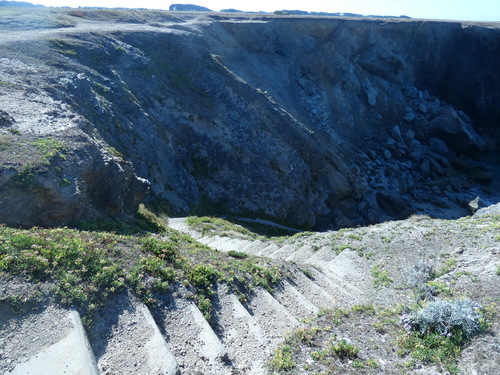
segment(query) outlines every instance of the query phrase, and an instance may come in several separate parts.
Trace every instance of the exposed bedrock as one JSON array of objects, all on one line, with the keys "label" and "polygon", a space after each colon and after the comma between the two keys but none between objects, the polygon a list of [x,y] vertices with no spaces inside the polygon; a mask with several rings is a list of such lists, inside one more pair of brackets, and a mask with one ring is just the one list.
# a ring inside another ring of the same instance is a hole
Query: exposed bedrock
[{"label": "exposed bedrock", "polygon": [[203,17],[144,31],[88,32],[69,34],[47,43],[58,74],[44,87],[55,99],[69,104],[73,110],[87,120],[82,128],[88,135],[99,136],[131,162],[137,174],[151,181],[150,200],[162,201],[171,215],[228,213],[261,216],[314,228],[351,226],[401,217],[433,207],[441,210],[465,208],[472,195],[466,191],[478,182],[487,182],[492,176],[475,164],[478,157],[497,150],[500,118],[500,33],[498,29],[447,22],[293,18],[236,19]]},{"label": "exposed bedrock", "polygon": [[50,137],[50,141],[61,145],[61,151],[47,158],[37,147],[39,143],[32,137],[14,140],[9,148],[10,156],[3,155],[0,148],[0,154],[10,167],[5,166],[0,169],[0,223],[17,227],[73,225],[78,222],[108,219],[112,217],[126,219],[135,213],[138,205],[148,192],[148,183],[134,174],[131,163],[113,157],[85,137],[68,134],[61,138]]}]

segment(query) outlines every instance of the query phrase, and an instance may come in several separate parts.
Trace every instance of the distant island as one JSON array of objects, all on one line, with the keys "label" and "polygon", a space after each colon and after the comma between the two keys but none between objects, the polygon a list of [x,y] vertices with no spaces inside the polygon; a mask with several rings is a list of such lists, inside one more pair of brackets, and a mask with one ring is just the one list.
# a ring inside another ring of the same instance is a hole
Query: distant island
[{"label": "distant island", "polygon": [[[311,12],[300,10],[277,10],[271,13],[262,11],[245,11],[232,8],[222,9],[221,8],[220,13],[257,13],[264,14],[287,15],[316,16],[325,16],[348,17],[357,17],[380,18],[404,18],[409,19],[410,17],[404,15],[398,16],[390,16],[386,15],[382,16],[378,15],[365,15],[350,13],[344,13],[336,12],[338,13],[320,12]],[[216,12],[218,12],[205,7],[193,4],[171,4],[168,10],[171,11]],[[30,7],[45,8],[45,5],[36,5],[28,2],[0,0],[0,7]],[[87,8],[103,8],[101,7],[84,7]]]},{"label": "distant island", "polygon": [[212,10],[208,8],[192,4],[171,4],[169,8],[170,11],[193,11],[208,12],[212,12]]}]

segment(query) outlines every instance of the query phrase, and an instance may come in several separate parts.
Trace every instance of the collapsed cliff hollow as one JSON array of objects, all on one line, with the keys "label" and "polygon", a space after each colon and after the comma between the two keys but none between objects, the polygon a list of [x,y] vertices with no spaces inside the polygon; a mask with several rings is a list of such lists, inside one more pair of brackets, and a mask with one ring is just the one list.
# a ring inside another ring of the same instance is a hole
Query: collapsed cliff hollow
[{"label": "collapsed cliff hollow", "polygon": [[[136,174],[151,181],[149,201],[161,202],[171,215],[226,213],[263,216],[298,226],[349,226],[407,216],[414,212],[434,207],[447,208],[465,207],[471,196],[467,192],[476,182],[489,183],[493,177],[475,164],[475,159],[498,148],[500,81],[500,32],[496,27],[447,22],[354,19],[192,15],[181,13],[79,10],[56,13],[70,27],[39,33],[34,40],[19,32],[2,44],[3,63],[23,62],[23,73],[38,71],[36,83],[25,79],[19,90],[40,90],[61,105],[57,116],[76,117],[80,131],[107,146],[133,165]],[[11,117],[19,117],[15,106],[1,108]],[[1,86],[4,96],[16,91],[12,86]],[[9,83],[15,79],[6,73],[2,79]]]}]

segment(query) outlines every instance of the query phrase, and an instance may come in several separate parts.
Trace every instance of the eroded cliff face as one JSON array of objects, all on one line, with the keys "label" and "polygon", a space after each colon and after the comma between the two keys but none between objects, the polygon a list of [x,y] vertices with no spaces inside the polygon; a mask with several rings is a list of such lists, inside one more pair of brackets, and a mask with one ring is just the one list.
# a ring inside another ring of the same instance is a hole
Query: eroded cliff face
[{"label": "eroded cliff face", "polygon": [[[6,59],[21,61],[30,69],[46,70],[34,83],[25,83],[26,89],[34,86],[67,107],[59,108],[58,117],[71,113],[79,130],[96,141],[105,142],[132,164],[136,174],[151,181],[149,199],[163,202],[172,216],[193,212],[212,214],[221,212],[264,216],[292,224],[312,227],[347,226],[408,216],[413,212],[439,206],[443,208],[465,207],[472,195],[464,193],[477,181],[489,182],[490,176],[468,158],[496,150],[498,139],[500,80],[496,67],[500,66],[500,34],[498,29],[454,23],[345,19],[214,17],[179,16],[169,13],[139,13],[133,25],[101,16],[106,13],[80,11],[78,16],[63,14],[78,26],[50,33],[35,42],[17,38],[1,47],[12,55]],[[19,117],[14,107],[4,108],[8,116]],[[2,91],[9,96],[10,90],[2,85]]]},{"label": "eroded cliff face", "polygon": [[0,173],[0,201],[1,207],[0,222],[15,227],[74,225],[79,222],[114,218],[128,220],[136,211],[138,205],[146,195],[149,185],[147,181],[139,178],[134,174],[132,164],[112,156],[104,149],[95,144],[89,137],[67,130],[63,136],[53,134],[46,138],[41,138],[19,134],[0,137],[0,156],[4,166]]}]

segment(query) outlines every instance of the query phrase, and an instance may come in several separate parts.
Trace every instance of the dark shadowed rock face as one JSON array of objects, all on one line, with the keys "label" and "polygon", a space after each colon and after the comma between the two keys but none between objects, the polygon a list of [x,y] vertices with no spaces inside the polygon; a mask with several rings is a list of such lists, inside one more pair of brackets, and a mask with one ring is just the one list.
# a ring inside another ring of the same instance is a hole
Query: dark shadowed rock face
[{"label": "dark shadowed rock face", "polygon": [[[80,29],[51,35],[34,53],[28,40],[18,41],[15,59],[27,65],[24,71],[44,70],[31,85],[65,106],[58,116],[83,116],[77,124],[92,139],[99,139],[132,163],[136,173],[151,182],[150,200],[166,202],[172,215],[227,212],[242,215],[258,215],[308,227],[347,226],[407,216],[426,207],[465,208],[473,196],[465,192],[475,183],[475,161],[468,159],[498,146],[500,40],[498,29],[452,23],[297,18],[226,19],[222,14],[213,18],[181,19],[167,14],[145,13],[154,19],[154,27],[109,23],[99,28],[85,24],[91,13],[79,12]],[[103,156],[95,158],[97,166],[77,170],[86,182],[88,195],[111,214],[137,203],[139,195],[127,194],[141,184],[129,176],[134,174],[117,161],[108,165]],[[2,108],[17,120],[16,108]],[[10,54],[13,50],[7,45],[3,49]],[[8,96],[13,91],[2,88]]]}]

